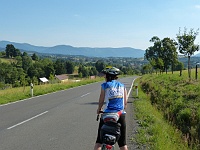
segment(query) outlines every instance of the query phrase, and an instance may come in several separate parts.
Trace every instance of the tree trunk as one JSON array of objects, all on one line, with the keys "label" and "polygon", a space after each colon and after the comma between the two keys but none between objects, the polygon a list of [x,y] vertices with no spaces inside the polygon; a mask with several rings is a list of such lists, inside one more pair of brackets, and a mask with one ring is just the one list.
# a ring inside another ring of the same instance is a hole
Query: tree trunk
[{"label": "tree trunk", "polygon": [[191,80],[191,73],[190,60],[190,55],[188,55],[188,72],[189,80]]}]

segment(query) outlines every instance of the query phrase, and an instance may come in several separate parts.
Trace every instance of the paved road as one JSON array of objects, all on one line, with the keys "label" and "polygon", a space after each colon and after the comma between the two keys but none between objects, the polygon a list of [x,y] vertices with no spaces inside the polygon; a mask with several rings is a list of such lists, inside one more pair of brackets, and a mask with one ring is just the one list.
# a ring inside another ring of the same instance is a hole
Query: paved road
[{"label": "paved road", "polygon": [[[88,85],[82,86],[75,88],[54,93],[45,95],[6,105],[0,105],[0,150],[92,150],[95,142],[98,123],[96,120],[96,112],[98,99],[100,91],[100,86],[101,82]],[[126,85],[128,92],[131,87],[134,77],[125,78],[119,80]]]}]

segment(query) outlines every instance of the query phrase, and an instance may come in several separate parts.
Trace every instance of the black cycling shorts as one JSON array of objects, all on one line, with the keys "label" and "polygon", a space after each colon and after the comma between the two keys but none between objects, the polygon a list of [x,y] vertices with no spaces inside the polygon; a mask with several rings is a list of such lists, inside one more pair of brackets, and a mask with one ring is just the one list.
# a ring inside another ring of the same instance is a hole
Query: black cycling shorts
[{"label": "black cycling shorts", "polygon": [[[125,114],[121,114],[120,119],[119,117],[118,123],[122,124],[121,125],[120,129],[121,131],[121,135],[118,141],[119,148],[120,147],[127,145],[126,144],[126,125]],[[98,134],[96,142],[97,143],[103,144],[102,143],[100,139],[100,130],[104,123],[102,119],[100,119],[98,131]]]}]

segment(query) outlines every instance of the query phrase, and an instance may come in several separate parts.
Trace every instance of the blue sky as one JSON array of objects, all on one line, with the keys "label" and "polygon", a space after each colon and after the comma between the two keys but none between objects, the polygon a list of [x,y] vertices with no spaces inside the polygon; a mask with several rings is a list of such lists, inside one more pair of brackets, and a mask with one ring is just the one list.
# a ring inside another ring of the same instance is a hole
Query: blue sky
[{"label": "blue sky", "polygon": [[[200,0],[0,0],[0,40],[6,40],[14,42],[27,43],[39,46],[53,46],[62,44],[77,47],[131,47],[145,50],[153,44],[148,41],[154,36],[157,36],[161,39],[168,37],[175,39],[179,31],[179,27],[183,30],[185,26],[188,30],[192,28],[196,30],[200,27]],[[200,45],[200,34],[199,34],[195,43]]]}]

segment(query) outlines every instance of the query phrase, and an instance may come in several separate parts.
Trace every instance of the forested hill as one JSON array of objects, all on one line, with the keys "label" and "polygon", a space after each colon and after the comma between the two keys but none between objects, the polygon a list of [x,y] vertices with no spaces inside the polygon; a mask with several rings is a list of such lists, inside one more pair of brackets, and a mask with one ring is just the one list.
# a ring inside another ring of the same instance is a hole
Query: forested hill
[{"label": "forested hill", "polygon": [[0,41],[0,50],[1,50],[5,49],[7,44],[13,44],[16,49],[34,52],[41,53],[54,54],[73,55],[81,55],[91,57],[126,57],[139,58],[144,57],[145,50],[144,52],[144,50],[127,47],[117,48],[113,48],[109,47],[105,48],[100,48],[82,47],[75,47],[68,45],[57,45],[52,47],[36,46],[30,44],[24,43],[18,43],[6,41]]}]

